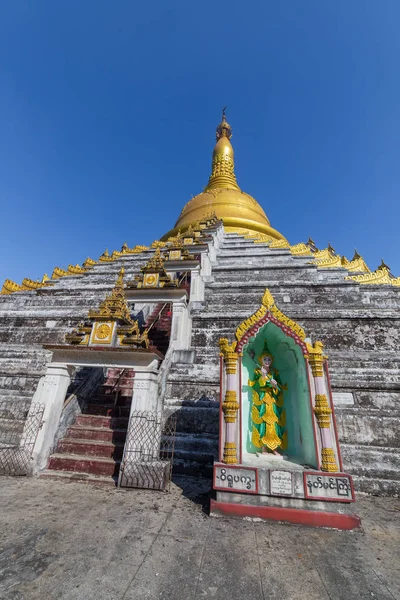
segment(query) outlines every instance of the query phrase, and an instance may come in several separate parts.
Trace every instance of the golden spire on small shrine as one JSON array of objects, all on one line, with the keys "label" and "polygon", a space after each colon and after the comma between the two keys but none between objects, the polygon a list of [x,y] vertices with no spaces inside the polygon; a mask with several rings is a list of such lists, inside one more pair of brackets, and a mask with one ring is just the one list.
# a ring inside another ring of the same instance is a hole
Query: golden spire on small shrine
[{"label": "golden spire on small shrine", "polygon": [[212,171],[207,185],[203,192],[192,198],[184,207],[175,225],[174,229],[165,234],[162,239],[166,241],[169,237],[175,236],[179,228],[184,232],[191,225],[207,220],[210,214],[215,214],[216,218],[222,220],[226,231],[248,234],[256,232],[268,235],[274,240],[285,240],[284,236],[271,227],[268,219],[263,209],[253,197],[241,190],[237,182],[234,170],[234,152],[230,140],[232,136],[232,130],[226,118],[225,107],[222,112],[222,119],[216,130],[216,144],[214,148],[212,159]]}]

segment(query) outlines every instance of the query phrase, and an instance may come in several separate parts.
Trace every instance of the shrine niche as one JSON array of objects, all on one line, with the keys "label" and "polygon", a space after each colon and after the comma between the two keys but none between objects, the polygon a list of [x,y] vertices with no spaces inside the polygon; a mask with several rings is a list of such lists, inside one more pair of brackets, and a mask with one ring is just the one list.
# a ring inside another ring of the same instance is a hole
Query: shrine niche
[{"label": "shrine niche", "polygon": [[278,458],[318,468],[317,445],[311,404],[309,382],[307,375],[307,367],[302,348],[277,325],[270,321],[261,327],[258,333],[246,346],[243,352],[242,367],[242,453],[250,457],[255,455],[261,458]]},{"label": "shrine niche", "polygon": [[[235,342],[223,337],[219,342],[221,353],[221,386],[219,460],[214,463],[214,486],[218,501],[212,501],[212,511],[259,516],[297,522],[319,521],[313,524],[345,528],[358,527],[359,518],[345,514],[349,512],[347,503],[355,501],[351,475],[343,473],[329,381],[327,359],[320,341],[311,342],[302,328],[279,310],[268,288],[263,295],[261,307],[235,330]],[[289,509],[307,510],[311,513],[305,518],[295,513],[287,514]],[[331,502],[336,513],[327,513],[326,502]]]}]

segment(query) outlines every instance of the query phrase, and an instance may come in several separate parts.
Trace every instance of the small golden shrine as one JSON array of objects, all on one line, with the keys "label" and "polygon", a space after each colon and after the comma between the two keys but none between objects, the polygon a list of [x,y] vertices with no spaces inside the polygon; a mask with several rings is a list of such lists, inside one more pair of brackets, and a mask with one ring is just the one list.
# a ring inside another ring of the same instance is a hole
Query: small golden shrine
[{"label": "small golden shrine", "polygon": [[163,255],[165,260],[173,261],[188,260],[194,260],[194,256],[190,254],[188,249],[185,246],[184,237],[179,230],[177,236],[169,238],[166,250]]},{"label": "small golden shrine", "polygon": [[161,252],[160,247],[157,247],[153,256],[149,260],[144,267],[141,268],[142,275],[137,275],[133,281],[127,283],[127,288],[153,288],[176,287],[179,285],[178,280],[173,278],[167,274],[164,264],[165,260]]},{"label": "small golden shrine", "polygon": [[79,346],[131,346],[137,348],[143,347],[148,349],[149,345],[148,333],[146,329],[142,334],[139,327],[138,321],[131,318],[130,311],[125,299],[124,292],[124,269],[122,266],[115,285],[110,294],[108,294],[97,310],[90,310],[86,321],[81,323],[71,332],[65,335],[65,339],[68,344]]}]

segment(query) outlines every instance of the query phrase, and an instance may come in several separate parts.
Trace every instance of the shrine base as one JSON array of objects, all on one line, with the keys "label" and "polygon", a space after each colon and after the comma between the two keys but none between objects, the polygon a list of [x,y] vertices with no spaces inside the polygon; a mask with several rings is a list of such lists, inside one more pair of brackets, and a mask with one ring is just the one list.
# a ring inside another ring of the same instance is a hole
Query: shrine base
[{"label": "shrine base", "polygon": [[214,488],[217,498],[211,501],[211,515],[223,514],[240,517],[249,517],[314,526],[341,529],[353,529],[360,526],[361,520],[354,512],[354,490],[351,476],[344,473],[328,473],[315,470],[307,470],[299,465],[293,467],[287,463],[277,463],[270,468],[259,468],[246,465],[226,465],[222,463],[214,463]]}]

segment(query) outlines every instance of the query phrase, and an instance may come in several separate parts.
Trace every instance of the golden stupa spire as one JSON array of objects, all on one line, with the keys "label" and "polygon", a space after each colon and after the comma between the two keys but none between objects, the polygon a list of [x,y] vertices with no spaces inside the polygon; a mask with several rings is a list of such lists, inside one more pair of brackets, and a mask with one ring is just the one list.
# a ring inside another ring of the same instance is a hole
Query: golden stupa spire
[{"label": "golden stupa spire", "polygon": [[232,133],[231,127],[226,119],[226,106],[222,111],[222,119],[216,130],[216,144],[214,148],[212,160],[212,171],[206,190],[222,188],[223,189],[232,189],[239,190],[234,171],[234,152],[230,140]]},{"label": "golden stupa spire", "polygon": [[276,230],[272,228],[263,209],[253,197],[241,190],[237,183],[234,171],[234,152],[230,141],[232,130],[226,119],[225,107],[222,112],[222,119],[216,130],[216,143],[213,151],[212,164],[212,172],[207,185],[201,193],[193,197],[184,206],[173,229],[168,232],[163,236],[162,241],[175,236],[179,229],[184,233],[190,226],[194,226],[197,222],[205,220],[213,213],[218,219],[222,220],[225,230],[229,232],[246,233],[264,233],[265,239],[276,240],[285,240],[284,236]]}]

